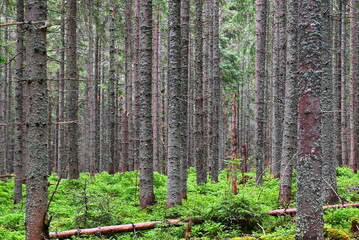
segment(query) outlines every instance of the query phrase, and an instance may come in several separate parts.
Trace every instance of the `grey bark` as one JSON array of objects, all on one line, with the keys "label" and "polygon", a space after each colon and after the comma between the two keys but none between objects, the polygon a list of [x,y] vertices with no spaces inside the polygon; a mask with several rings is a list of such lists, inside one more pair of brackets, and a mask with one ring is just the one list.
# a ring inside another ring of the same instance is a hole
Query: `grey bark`
[{"label": "grey bark", "polygon": [[322,158],[323,166],[323,203],[331,204],[339,200],[337,196],[337,189],[336,172],[337,160],[335,157],[334,146],[335,148],[334,141],[334,116],[333,112],[334,106],[333,86],[332,77],[332,40],[333,42],[332,33],[332,22],[331,17],[333,13],[332,8],[333,1],[324,1],[322,8],[323,13],[322,20],[324,36],[327,36],[323,39],[322,52],[323,63],[322,72],[323,70],[322,76],[321,105],[322,116],[321,129],[321,140],[323,156]]},{"label": "grey bark", "polygon": [[256,3],[256,49],[255,72],[256,81],[255,88],[255,99],[256,103],[255,122],[255,156],[254,156],[256,164],[256,184],[262,184],[262,179],[264,172],[264,155],[265,149],[264,134],[264,110],[265,106],[264,99],[264,85],[266,74],[265,70],[266,42],[266,34],[267,24],[266,20],[267,12],[267,0],[257,0]]},{"label": "grey bark", "polygon": [[342,35],[341,36],[341,67],[342,71],[341,78],[341,127],[342,130],[341,135],[341,141],[342,147],[341,145],[342,152],[341,157],[342,155],[341,164],[343,166],[348,166],[348,140],[347,135],[348,137],[347,118],[347,105],[346,101],[347,93],[347,62],[346,58],[347,48],[347,43],[346,38],[347,40],[346,23],[346,13],[347,13],[345,1],[342,5],[343,5],[341,16],[341,31]]},{"label": "grey bark", "polygon": [[[15,132],[15,157],[14,172],[16,176],[15,178],[14,195],[14,203],[16,204],[20,202],[22,198],[22,184],[26,182],[24,180],[25,176],[24,171],[25,156],[23,151],[24,135],[24,129],[22,125],[17,125]],[[23,79],[23,67],[25,51],[24,44],[24,29],[23,25],[18,25],[16,29],[17,34],[16,53],[17,51],[16,62],[16,79],[18,80]],[[24,86],[24,81],[16,81],[16,122],[24,122],[24,117],[23,102],[24,94],[23,90]],[[17,0],[17,22],[24,22],[24,0]]]},{"label": "grey bark", "polygon": [[299,87],[298,110],[298,121],[299,153],[297,167],[297,230],[296,239],[304,240],[315,239],[323,239],[322,185],[322,161],[321,136],[320,132],[321,128],[321,94],[323,78],[321,74],[325,69],[323,69],[323,43],[325,36],[322,28],[323,24],[322,14],[324,13],[323,4],[321,0],[316,0],[311,2],[304,1],[299,3],[298,35],[299,49],[299,72],[298,77]]},{"label": "grey bark", "polygon": [[[26,57],[27,61],[25,77],[27,81],[25,89],[26,95],[24,109],[26,113],[25,117],[26,129],[25,143],[27,146],[27,156],[25,168],[26,184],[26,240],[42,240],[48,237],[48,227],[45,223],[47,216],[47,192],[48,184],[47,180],[48,172],[47,135],[48,110],[47,75],[46,35],[47,30],[46,27],[40,28],[45,24],[41,23],[35,27],[32,23],[25,26],[26,48]],[[34,1],[28,0],[25,5],[26,12],[25,17],[25,21],[30,21],[35,22],[47,19],[47,0],[38,0]]]},{"label": "grey bark", "polygon": [[140,139],[140,149],[139,153],[140,161],[140,205],[143,209],[155,203],[155,196],[153,190],[153,157],[151,113],[152,105],[151,107],[152,93],[151,87],[152,85],[152,0],[143,0],[141,3],[141,24],[140,37],[141,41],[140,50],[140,93],[139,105]]},{"label": "grey bark", "polygon": [[297,33],[298,29],[297,25],[298,21],[297,12],[298,14],[298,4],[296,0],[287,0],[288,15],[287,42],[287,77],[285,84],[285,92],[283,138],[283,143],[281,159],[280,186],[280,191],[279,200],[286,203],[290,202],[291,198],[292,180],[292,175],[293,167],[297,158],[296,150],[297,152],[297,91],[298,53]]},{"label": "grey bark", "polygon": [[[78,97],[79,83],[78,79],[77,58],[77,37],[76,33],[77,21],[77,0],[70,0],[67,2],[66,17],[67,15],[66,44],[67,48],[66,55],[66,60],[67,64],[66,69],[66,78],[69,79],[68,82],[67,90],[69,90],[67,98],[68,102],[67,104],[68,117],[67,115],[69,121],[74,121],[78,120]],[[69,179],[77,179],[79,176],[78,144],[78,138],[79,134],[78,127],[78,123],[70,123],[67,130],[68,142],[69,166]]]},{"label": "grey bark", "polygon": [[181,183],[182,199],[187,199],[187,179],[188,157],[188,106],[189,96],[188,92],[189,74],[189,35],[190,13],[190,0],[181,0],[181,44],[180,49],[181,61],[181,87],[180,102],[181,108],[180,113],[181,128],[180,133],[181,135],[182,153],[180,166],[181,170],[180,177],[181,175]]},{"label": "grey bark", "polygon": [[168,97],[167,101],[168,127],[168,173],[167,202],[166,204],[167,208],[173,207],[175,205],[181,205],[182,196],[181,167],[181,163],[183,163],[184,151],[183,139],[181,134],[183,121],[181,109],[181,98],[184,98],[181,94],[181,84],[183,84],[181,80],[181,21],[181,0],[169,0],[169,61],[168,65],[169,69],[168,76]]},{"label": "grey bark", "polygon": [[195,44],[195,83],[195,121],[194,132],[195,156],[197,175],[197,184],[202,184],[207,181],[206,160],[204,157],[204,150],[205,146],[204,139],[204,134],[205,134],[203,126],[204,126],[203,111],[204,106],[203,105],[203,28],[202,14],[203,8],[203,0],[196,0],[196,16],[195,25],[196,33]]},{"label": "grey bark", "polygon": [[211,180],[218,183],[218,175],[220,156],[220,128],[221,110],[220,106],[221,98],[221,92],[220,69],[220,57],[219,34],[219,0],[213,0],[213,124],[212,128],[213,130],[212,155],[213,160],[211,172],[210,171]]}]

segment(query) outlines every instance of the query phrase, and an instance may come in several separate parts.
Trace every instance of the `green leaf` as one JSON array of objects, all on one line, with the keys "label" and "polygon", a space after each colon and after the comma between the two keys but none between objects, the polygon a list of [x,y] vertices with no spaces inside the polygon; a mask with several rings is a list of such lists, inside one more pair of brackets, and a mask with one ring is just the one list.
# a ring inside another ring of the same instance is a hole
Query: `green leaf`
[{"label": "green leaf", "polygon": [[6,59],[1,56],[0,57],[0,63],[6,63]]}]

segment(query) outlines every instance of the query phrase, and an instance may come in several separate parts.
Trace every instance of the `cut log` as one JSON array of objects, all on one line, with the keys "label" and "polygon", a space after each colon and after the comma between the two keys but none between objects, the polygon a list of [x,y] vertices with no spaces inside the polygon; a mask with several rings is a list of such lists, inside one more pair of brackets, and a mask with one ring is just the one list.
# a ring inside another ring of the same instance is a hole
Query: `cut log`
[{"label": "cut log", "polygon": [[118,233],[138,231],[139,230],[147,230],[152,229],[161,224],[168,224],[168,226],[174,226],[182,222],[188,222],[191,220],[193,224],[202,222],[202,219],[193,218],[191,219],[187,219],[181,220],[177,219],[173,220],[160,221],[148,222],[132,224],[120,225],[100,227],[96,228],[84,229],[80,229],[70,230],[58,232],[50,232],[50,238],[64,239],[72,236],[95,235],[106,235]]},{"label": "cut log", "polygon": [[[296,214],[297,210],[296,208],[291,208],[293,209],[283,209],[273,210],[269,211],[269,215],[275,216],[286,215],[291,215]],[[353,204],[347,204],[333,205],[323,206],[324,211],[326,209],[346,208],[347,207],[359,207],[359,203],[355,203]]]},{"label": "cut log", "polygon": [[0,175],[0,178],[4,178],[15,177],[15,175],[11,174],[7,174],[9,175]]}]

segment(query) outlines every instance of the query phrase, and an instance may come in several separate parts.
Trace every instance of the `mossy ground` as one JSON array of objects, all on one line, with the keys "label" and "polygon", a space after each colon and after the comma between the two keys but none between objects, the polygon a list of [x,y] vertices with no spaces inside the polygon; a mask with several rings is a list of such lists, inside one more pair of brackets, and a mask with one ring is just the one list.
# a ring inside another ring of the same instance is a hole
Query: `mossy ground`
[{"label": "mossy ground", "polygon": [[[155,172],[154,190],[156,195],[157,204],[147,209],[140,209],[138,200],[139,186],[139,172],[118,173],[112,176],[105,172],[92,177],[88,174],[82,174],[78,180],[70,180],[62,179],[50,207],[49,214],[52,218],[50,231],[59,231],[73,229],[144,222],[159,220],[196,217],[205,220],[202,224],[194,225],[191,231],[192,239],[293,239],[295,232],[295,218],[290,216],[282,217],[273,217],[268,215],[267,211],[284,207],[295,207],[294,201],[288,206],[281,206],[278,201],[279,180],[266,175],[262,186],[255,186],[255,172],[246,174],[248,179],[246,183],[238,186],[238,196],[233,196],[230,191],[230,185],[227,180],[226,173],[222,172],[218,183],[210,182],[201,186],[196,186],[195,170],[190,168],[188,180],[188,200],[184,201],[182,206],[177,206],[166,210],[165,206],[166,192],[166,177]],[[24,238],[25,229],[24,220],[25,200],[14,207],[12,199],[14,184],[12,180],[7,182],[0,181],[0,239],[19,240]],[[156,229],[131,233],[118,234],[113,236],[101,236],[105,239],[183,239],[185,225],[178,227],[168,227],[164,224]],[[351,218],[359,216],[359,208],[329,210],[325,212],[325,222],[329,227],[340,229],[348,234],[351,226]],[[358,185],[359,177],[346,168],[341,168],[337,170],[339,194],[349,202],[359,193],[352,191]],[[54,191],[58,177],[54,174],[49,177],[49,196]],[[94,236],[88,239],[99,239]]]}]

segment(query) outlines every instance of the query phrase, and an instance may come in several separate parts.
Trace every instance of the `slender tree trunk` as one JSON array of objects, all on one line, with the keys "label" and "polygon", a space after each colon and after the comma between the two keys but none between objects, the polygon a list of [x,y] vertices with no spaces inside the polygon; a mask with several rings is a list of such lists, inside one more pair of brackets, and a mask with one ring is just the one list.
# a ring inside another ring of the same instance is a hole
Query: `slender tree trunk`
[{"label": "slender tree trunk", "polygon": [[187,179],[188,157],[188,106],[189,96],[188,92],[189,74],[189,35],[190,13],[190,0],[181,0],[181,44],[180,48],[181,60],[180,59],[181,65],[181,86],[180,103],[181,107],[180,114],[181,128],[180,132],[181,136],[181,143],[183,148],[182,153],[180,166],[181,170],[180,177],[181,175],[181,183],[182,199],[187,199]]},{"label": "slender tree trunk", "polygon": [[220,121],[221,115],[220,111],[221,93],[220,68],[220,63],[219,28],[219,0],[213,0],[213,127],[212,125],[213,133],[212,149],[213,157],[212,155],[213,160],[211,172],[210,171],[211,180],[218,183],[218,175],[220,155]]},{"label": "slender tree trunk", "polygon": [[114,37],[115,31],[115,5],[113,0],[111,1],[110,24],[110,29],[109,27],[110,35],[110,66],[108,87],[109,85],[108,92],[109,114],[109,127],[108,131],[109,135],[109,163],[108,170],[110,174],[114,174],[114,167],[118,161],[115,154],[115,146],[117,145],[116,132],[116,117],[115,94],[115,87],[116,83],[115,72],[115,35]]},{"label": "slender tree trunk", "polygon": [[349,1],[350,13],[350,43],[349,47],[350,55],[350,70],[349,74],[350,78],[350,104],[349,108],[350,118],[349,122],[350,136],[350,145],[349,164],[351,169],[355,172],[357,171],[358,151],[357,140],[358,142],[358,129],[356,126],[358,115],[357,105],[358,101],[358,96],[357,92],[358,86],[358,48],[358,29],[357,31],[358,23],[358,7],[357,1],[351,0]]},{"label": "slender tree trunk", "polygon": [[[28,24],[26,34],[26,55],[27,63],[25,76],[27,80],[25,89],[26,95],[24,109],[26,113],[25,117],[26,129],[25,143],[27,146],[27,156],[25,168],[26,170],[26,222],[26,240],[42,240],[48,238],[48,226],[45,224],[47,219],[47,192],[48,184],[47,179],[48,175],[47,132],[48,113],[47,80],[46,31],[46,27],[40,28],[45,24],[39,24],[36,29],[33,24]],[[47,0],[35,0],[37,1],[26,0],[26,12],[25,19],[33,22],[47,20]]]},{"label": "slender tree trunk", "polygon": [[203,8],[203,0],[196,0],[196,17],[195,24],[196,28],[195,49],[195,71],[196,75],[195,86],[195,133],[194,141],[195,147],[195,156],[197,175],[197,184],[201,184],[206,183],[207,179],[206,159],[204,157],[204,150],[205,146],[204,141],[204,134],[205,134],[203,126],[204,126],[203,109],[204,109],[203,102],[203,28],[202,14]]},{"label": "slender tree trunk", "polygon": [[173,207],[175,205],[181,205],[182,196],[181,167],[181,163],[183,163],[184,152],[183,139],[181,135],[183,120],[181,109],[181,100],[184,96],[181,93],[181,36],[181,17],[180,13],[181,7],[181,0],[169,0],[169,40],[168,87],[167,111],[168,115],[168,173],[167,202],[166,204],[167,208]]},{"label": "slender tree trunk", "polygon": [[338,201],[337,192],[336,172],[337,160],[335,157],[334,146],[335,148],[334,141],[334,116],[333,112],[334,106],[333,86],[332,75],[332,27],[332,1],[324,1],[321,9],[327,9],[324,13],[322,19],[324,36],[327,36],[323,39],[322,52],[322,63],[327,63],[322,66],[323,71],[322,75],[323,79],[322,83],[321,100],[321,112],[322,110],[321,119],[321,139],[323,155],[323,188],[322,186],[323,194],[323,199],[324,203],[331,204]]},{"label": "slender tree trunk", "polygon": [[347,97],[347,70],[346,72],[347,66],[346,54],[347,52],[347,48],[346,17],[346,1],[342,4],[343,6],[341,17],[341,34],[342,32],[341,39],[341,67],[342,71],[341,78],[341,127],[342,131],[341,136],[342,152],[341,156],[342,156],[341,162],[342,166],[348,166],[348,143],[347,139],[348,135],[347,118],[347,105],[346,101]]},{"label": "slender tree trunk", "polygon": [[322,162],[321,137],[320,133],[321,125],[321,96],[322,76],[316,73],[319,71],[325,71],[323,53],[323,43],[325,36],[322,27],[322,14],[325,10],[320,0],[316,0],[311,2],[299,2],[299,33],[298,37],[299,47],[299,69],[298,80],[299,84],[298,115],[299,158],[297,166],[297,232],[296,239],[304,240],[315,239],[323,239],[322,185]]},{"label": "slender tree trunk", "polygon": [[297,83],[298,61],[297,25],[298,19],[297,15],[298,11],[298,3],[294,0],[287,0],[288,12],[287,45],[288,43],[287,54],[287,78],[285,84],[285,104],[284,109],[283,144],[281,159],[280,188],[279,200],[282,202],[289,203],[291,199],[292,179],[292,170],[297,158],[296,153],[297,147]]},{"label": "slender tree trunk", "polygon": [[[25,53],[24,44],[24,29],[23,25],[17,25],[16,32],[17,30],[17,37],[16,50],[17,54],[16,59],[16,109],[16,122],[24,122],[24,117],[23,102],[24,94],[23,90],[24,86],[24,81],[20,80],[24,78],[23,68],[24,58]],[[21,125],[17,125],[15,133],[15,157],[14,172],[16,176],[15,178],[14,197],[14,202],[15,204],[19,203],[22,199],[22,184],[25,183],[25,175],[24,170],[25,156],[23,151],[24,137],[24,127]],[[24,0],[17,0],[17,22],[24,22]]]},{"label": "slender tree trunk", "polygon": [[[78,96],[79,84],[78,80],[77,57],[77,37],[76,33],[77,23],[77,0],[68,0],[67,5],[67,21],[66,44],[67,48],[66,57],[67,66],[66,67],[66,75],[68,79],[68,108],[67,106],[68,114],[68,121],[74,121],[78,120]],[[68,140],[69,162],[69,179],[77,179],[79,176],[78,144],[79,133],[78,128],[78,123],[69,123],[67,131]]]},{"label": "slender tree trunk", "polygon": [[256,94],[255,133],[255,147],[256,175],[256,184],[262,184],[262,179],[264,172],[264,152],[265,148],[264,135],[264,94],[264,84],[266,75],[265,70],[265,55],[266,45],[266,33],[267,25],[266,21],[267,9],[267,0],[258,0],[256,3],[256,60],[255,68],[256,82],[255,90],[256,88]]},{"label": "slender tree trunk", "polygon": [[152,134],[151,108],[152,92],[151,88],[152,84],[152,0],[143,0],[141,3],[141,28],[140,37],[141,41],[140,54],[140,90],[139,108],[140,136],[140,150],[139,154],[140,160],[140,205],[143,209],[155,203],[155,197],[153,189],[153,155]]},{"label": "slender tree trunk", "polygon": [[131,145],[132,141],[131,137],[132,135],[131,131],[132,109],[132,68],[133,56],[132,52],[133,48],[132,39],[132,0],[125,0],[125,22],[126,26],[125,33],[125,47],[126,51],[125,58],[125,86],[126,90],[125,99],[125,111],[123,115],[124,119],[122,120],[125,121],[123,125],[123,137],[122,135],[123,140],[122,145],[125,147],[122,149],[123,153],[122,157],[123,165],[123,171],[133,170],[133,164],[131,151],[132,151]]}]

